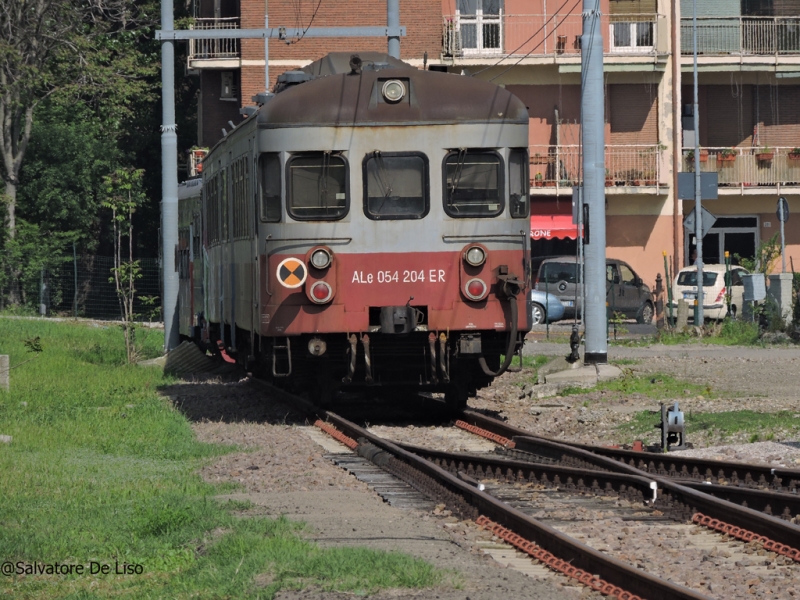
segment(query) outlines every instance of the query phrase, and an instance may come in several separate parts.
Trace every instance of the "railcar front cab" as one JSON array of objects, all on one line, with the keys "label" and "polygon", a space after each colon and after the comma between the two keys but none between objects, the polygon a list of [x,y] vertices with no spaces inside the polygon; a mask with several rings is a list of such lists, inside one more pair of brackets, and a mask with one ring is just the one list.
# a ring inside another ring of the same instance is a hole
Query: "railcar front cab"
[{"label": "railcar front cab", "polygon": [[[444,219],[512,220],[515,230],[527,232],[529,213],[528,148],[455,148],[445,152],[443,158],[429,156],[422,152],[395,152],[375,150],[359,158],[346,152],[264,152],[258,158],[258,196],[261,221],[266,223],[341,220],[351,211],[359,209],[372,221],[419,220],[429,216],[431,203],[441,199]],[[507,359],[500,365],[498,352],[483,358],[480,332],[466,331],[457,340],[456,352],[477,360],[482,370],[484,385],[507,369],[521,341],[520,330],[527,330],[527,311],[518,316],[517,299],[529,278],[528,253],[520,247],[519,262],[489,270],[485,264],[491,251],[484,244],[470,241],[467,235],[461,253],[459,273],[460,302],[483,303],[492,292],[508,304],[508,338],[501,348]],[[331,247],[321,244],[308,250],[303,260],[308,267],[304,289],[308,302],[323,307],[333,302],[337,295],[336,252]],[[423,322],[427,316],[413,306],[410,301],[405,306],[383,306],[371,321],[368,334],[405,334],[415,331],[428,331]],[[436,362],[436,336],[430,332],[430,361],[424,383],[438,383],[449,383],[449,359],[443,342]],[[331,339],[323,333],[303,337],[310,357],[321,357],[329,350]],[[353,382],[356,368],[356,337],[350,334],[346,374],[342,380],[346,384]],[[350,206],[350,186],[362,185],[363,206]],[[431,190],[431,171],[441,167],[441,190]],[[367,358],[363,381],[372,382],[368,341],[364,349]],[[455,390],[457,405],[466,404],[465,390]],[[273,350],[273,375],[277,375],[275,354]],[[381,345],[373,340],[373,353]],[[285,189],[285,208],[282,204],[282,189]]]}]

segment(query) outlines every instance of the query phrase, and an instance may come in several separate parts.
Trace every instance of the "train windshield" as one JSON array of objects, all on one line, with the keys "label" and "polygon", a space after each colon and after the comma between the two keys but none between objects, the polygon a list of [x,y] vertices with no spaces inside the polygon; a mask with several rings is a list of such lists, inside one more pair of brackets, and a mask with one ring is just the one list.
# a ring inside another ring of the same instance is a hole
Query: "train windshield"
[{"label": "train windshield", "polygon": [[445,159],[445,211],[452,217],[492,217],[500,214],[503,209],[503,194],[502,159],[497,152],[463,149],[449,153]]},{"label": "train windshield", "polygon": [[348,205],[347,192],[347,165],[343,157],[327,152],[303,153],[293,156],[288,163],[289,181],[289,193],[288,212],[294,218],[300,220],[334,220],[342,218],[347,212]]},{"label": "train windshield", "polygon": [[421,154],[389,154],[376,151],[366,157],[364,164],[365,212],[370,219],[420,219],[428,213],[428,172],[427,159]]}]

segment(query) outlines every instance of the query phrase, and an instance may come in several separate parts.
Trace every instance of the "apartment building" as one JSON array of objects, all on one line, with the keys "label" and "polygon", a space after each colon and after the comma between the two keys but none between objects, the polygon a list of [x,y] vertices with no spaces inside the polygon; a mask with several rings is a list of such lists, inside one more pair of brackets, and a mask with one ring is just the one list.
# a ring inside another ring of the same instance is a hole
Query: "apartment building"
[{"label": "apartment building", "polygon": [[[719,173],[719,198],[703,204],[718,219],[702,243],[706,263],[719,262],[725,250],[751,257],[759,243],[778,230],[775,208],[779,195],[787,198],[792,213],[800,208],[800,0],[698,0],[699,97],[701,169]],[[677,267],[686,264],[695,243],[693,231],[684,231],[683,220],[695,203],[676,199],[676,172],[693,170],[692,77],[692,0],[602,0],[606,117],[606,169],[607,255],[625,260],[651,284],[663,269],[662,252],[668,252]],[[582,0],[400,0],[401,24],[407,27],[407,37],[401,38],[401,57],[413,65],[487,79],[507,88],[524,100],[530,112],[530,138],[533,254],[540,256],[576,252],[576,231],[571,219],[573,186],[580,182],[580,48]],[[214,145],[229,120],[238,121],[240,108],[251,103],[250,97],[265,88],[263,40],[210,40],[191,43],[188,68],[201,77],[199,145]],[[324,0],[269,0],[269,20],[272,27],[386,25],[386,4]],[[280,72],[305,65],[331,51],[386,51],[385,38],[309,38],[270,42],[270,89]],[[263,27],[265,0],[197,0],[193,28]],[[800,264],[800,215],[787,223],[787,253]]]}]

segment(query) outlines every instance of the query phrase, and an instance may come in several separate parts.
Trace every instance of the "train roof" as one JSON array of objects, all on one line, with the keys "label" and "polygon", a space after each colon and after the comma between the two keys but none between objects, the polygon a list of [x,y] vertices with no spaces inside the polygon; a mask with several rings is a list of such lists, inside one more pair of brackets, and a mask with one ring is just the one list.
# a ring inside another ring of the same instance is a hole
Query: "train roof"
[{"label": "train roof", "polygon": [[[354,70],[350,65],[351,53],[333,53],[295,73],[297,84],[287,86],[269,100],[257,113],[258,127],[263,129],[305,126],[351,126],[461,124],[471,123],[528,124],[528,114],[524,103],[505,89],[485,81],[466,76],[420,70],[384,54],[363,52],[358,54],[362,67]],[[384,80],[399,79],[408,87],[405,97],[400,102],[390,103],[383,99],[381,90]]]}]

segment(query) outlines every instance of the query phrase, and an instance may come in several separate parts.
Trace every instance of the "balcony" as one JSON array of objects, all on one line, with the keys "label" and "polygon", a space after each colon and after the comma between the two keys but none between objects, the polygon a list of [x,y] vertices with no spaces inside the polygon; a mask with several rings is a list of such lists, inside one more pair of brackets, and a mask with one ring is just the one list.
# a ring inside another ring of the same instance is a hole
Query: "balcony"
[{"label": "balcony", "polygon": [[[698,55],[727,55],[746,56],[769,55],[800,55],[800,17],[697,17],[697,41]],[[683,55],[693,55],[693,27],[691,18],[681,18],[681,51]]]},{"label": "balcony", "polygon": [[[240,54],[239,39],[191,39],[189,43],[189,51],[188,60],[189,68],[207,68],[212,67],[231,68],[231,62],[235,61],[237,67]],[[195,18],[189,28],[199,30],[224,29],[239,29],[239,17],[230,18]]]},{"label": "balcony", "polygon": [[[455,14],[443,17],[443,57],[463,58],[524,57],[550,57],[579,58],[582,29],[582,18],[580,14],[557,15],[511,14],[498,13],[490,15],[479,12],[474,15]],[[656,14],[616,14],[603,16],[603,27],[604,53],[608,56],[653,55],[666,52],[667,36],[660,32],[663,16]]]},{"label": "balcony", "polygon": [[[800,186],[800,148],[781,147],[777,148],[710,148],[701,148],[701,172],[717,172],[721,194],[726,188],[735,193],[764,193],[763,187],[789,187]],[[683,149],[683,172],[694,172],[694,157],[692,149]]]},{"label": "balcony", "polygon": [[[614,146],[606,145],[605,161],[606,167],[606,184],[607,192],[616,193],[636,193],[653,194],[664,193],[666,186],[662,174],[666,172],[664,162],[664,147],[660,145],[646,145]],[[529,147],[531,187],[538,188],[531,193],[547,195],[557,193],[562,188],[570,188],[581,182],[581,147],[576,145],[535,145]]]}]

